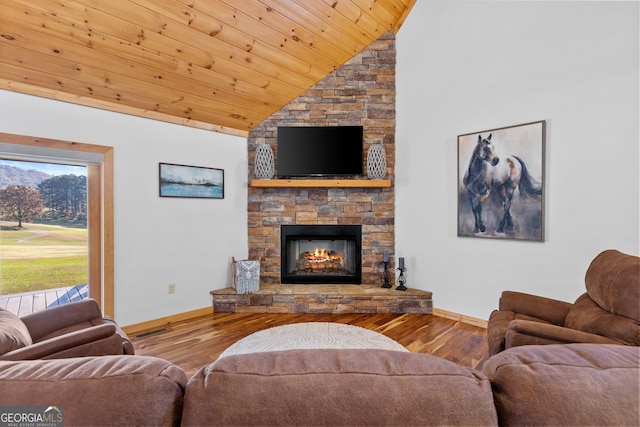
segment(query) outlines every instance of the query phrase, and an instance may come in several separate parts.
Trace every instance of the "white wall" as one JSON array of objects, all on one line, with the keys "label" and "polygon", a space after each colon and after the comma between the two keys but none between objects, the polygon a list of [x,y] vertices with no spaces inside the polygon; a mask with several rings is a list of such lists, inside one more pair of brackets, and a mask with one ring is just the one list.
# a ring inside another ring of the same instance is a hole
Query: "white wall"
[{"label": "white wall", "polygon": [[[230,285],[230,261],[232,256],[244,259],[247,255],[247,154],[246,139],[238,137],[119,114],[7,91],[0,91],[0,131],[10,133],[80,142],[114,147],[115,189],[115,260],[115,317],[119,324],[128,325],[211,306],[210,291]],[[158,165],[162,162],[225,169],[225,196],[223,200],[162,198],[158,196]],[[176,294],[168,294],[169,283],[176,283]]]},{"label": "white wall", "polygon": [[[397,37],[396,244],[396,255],[406,257],[410,287],[433,291],[434,307],[487,320],[503,289],[520,290],[572,302],[584,291],[584,274],[592,258],[603,249],[615,248],[638,256],[639,248],[639,2],[560,2],[418,1]],[[540,120],[546,120],[546,157],[545,242],[534,242],[457,237],[457,135]]]}]

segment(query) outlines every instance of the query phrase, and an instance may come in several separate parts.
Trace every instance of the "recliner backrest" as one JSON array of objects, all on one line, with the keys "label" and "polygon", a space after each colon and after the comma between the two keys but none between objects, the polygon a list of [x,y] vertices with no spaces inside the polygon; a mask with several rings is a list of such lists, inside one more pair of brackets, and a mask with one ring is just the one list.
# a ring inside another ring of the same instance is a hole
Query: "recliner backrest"
[{"label": "recliner backrest", "polygon": [[623,316],[611,313],[603,309],[590,298],[589,294],[585,293],[576,300],[566,318],[564,326],[568,328],[602,336],[613,339],[623,344],[630,345],[640,346],[640,323],[633,319]]},{"label": "recliner backrest", "polygon": [[573,329],[608,337],[627,345],[640,346],[640,258],[614,250],[605,250],[595,257],[586,272],[585,279],[586,292],[577,299],[568,313],[564,326]]},{"label": "recliner backrest", "polygon": [[600,253],[591,263],[585,275],[585,282],[587,293],[592,300],[605,311],[632,319],[640,322],[640,258],[622,253],[616,250],[607,250]]}]

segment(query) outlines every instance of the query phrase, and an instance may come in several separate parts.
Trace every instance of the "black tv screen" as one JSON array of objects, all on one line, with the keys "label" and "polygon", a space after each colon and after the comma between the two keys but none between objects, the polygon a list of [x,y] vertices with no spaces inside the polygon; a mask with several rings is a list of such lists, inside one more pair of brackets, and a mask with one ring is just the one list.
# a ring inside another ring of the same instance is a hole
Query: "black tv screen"
[{"label": "black tv screen", "polygon": [[362,175],[363,171],[363,126],[327,126],[325,127],[278,127],[277,144],[277,176],[282,177]]}]

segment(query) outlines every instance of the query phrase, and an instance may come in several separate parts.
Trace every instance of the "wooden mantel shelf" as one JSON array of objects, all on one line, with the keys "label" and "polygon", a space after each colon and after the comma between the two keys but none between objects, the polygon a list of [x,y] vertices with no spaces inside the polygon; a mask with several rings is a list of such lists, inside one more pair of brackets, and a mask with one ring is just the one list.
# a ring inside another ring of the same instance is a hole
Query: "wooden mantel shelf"
[{"label": "wooden mantel shelf", "polygon": [[252,179],[250,185],[253,187],[297,187],[301,188],[306,187],[340,187],[347,188],[370,187],[391,187],[391,180],[379,180],[363,179],[351,180],[347,179],[341,180],[315,179],[272,179],[266,180]]}]

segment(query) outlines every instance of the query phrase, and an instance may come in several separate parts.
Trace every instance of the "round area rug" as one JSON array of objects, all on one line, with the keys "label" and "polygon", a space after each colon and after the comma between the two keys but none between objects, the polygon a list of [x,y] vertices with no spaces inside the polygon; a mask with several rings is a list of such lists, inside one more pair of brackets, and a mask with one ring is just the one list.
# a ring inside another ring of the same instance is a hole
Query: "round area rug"
[{"label": "round area rug", "polygon": [[296,349],[318,349],[327,348],[350,349],[382,349],[408,352],[407,349],[394,340],[382,334],[360,327],[346,324],[325,322],[307,322],[274,327],[256,332],[238,341],[226,349],[219,357],[220,358],[232,355],[272,351]]}]

